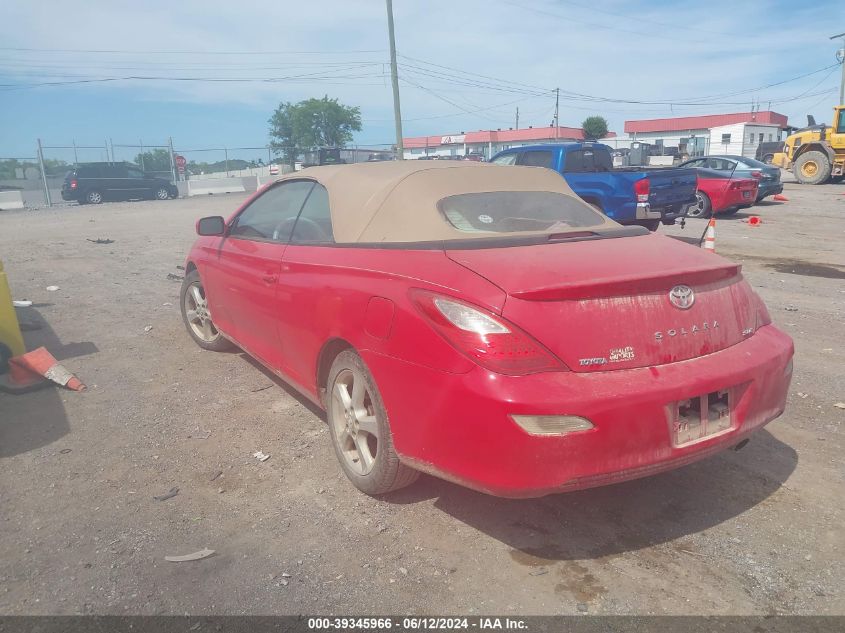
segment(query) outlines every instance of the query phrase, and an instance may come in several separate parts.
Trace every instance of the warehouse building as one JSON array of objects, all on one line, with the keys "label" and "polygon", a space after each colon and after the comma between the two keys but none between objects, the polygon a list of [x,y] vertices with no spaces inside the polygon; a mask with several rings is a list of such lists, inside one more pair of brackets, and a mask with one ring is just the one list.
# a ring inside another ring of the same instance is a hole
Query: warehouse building
[{"label": "warehouse building", "polygon": [[601,141],[613,147],[628,148],[632,142],[638,141],[651,144],[655,149],[654,154],[676,153],[670,149],[674,147],[679,155],[699,156],[711,154],[736,154],[754,158],[759,143],[781,140],[783,130],[788,127],[786,116],[772,111],[757,111],[740,113],[625,121],[624,128],[625,135]]},{"label": "warehouse building", "polygon": [[[427,157],[444,157],[481,156],[486,160],[500,151],[513,147],[545,143],[583,141],[585,132],[580,128],[557,126],[548,127],[529,127],[520,129],[494,130],[484,130],[454,134],[403,138],[405,159],[417,159]],[[616,133],[610,132],[607,138],[614,138]]]}]

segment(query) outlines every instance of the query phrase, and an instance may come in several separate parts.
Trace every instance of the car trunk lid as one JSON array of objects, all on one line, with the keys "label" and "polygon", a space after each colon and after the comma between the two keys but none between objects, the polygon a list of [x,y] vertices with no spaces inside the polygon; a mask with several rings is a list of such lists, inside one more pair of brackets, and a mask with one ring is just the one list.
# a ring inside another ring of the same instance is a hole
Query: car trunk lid
[{"label": "car trunk lid", "polygon": [[[739,265],[665,236],[650,235],[612,239],[598,239],[501,249],[447,250],[447,256],[502,288],[508,295],[501,315],[537,338],[575,371],[586,372],[660,365],[709,354],[736,344],[754,332],[756,320],[755,298],[740,274]],[[690,306],[683,307],[684,286],[691,288],[694,298]],[[669,296],[675,288],[675,304]]]}]

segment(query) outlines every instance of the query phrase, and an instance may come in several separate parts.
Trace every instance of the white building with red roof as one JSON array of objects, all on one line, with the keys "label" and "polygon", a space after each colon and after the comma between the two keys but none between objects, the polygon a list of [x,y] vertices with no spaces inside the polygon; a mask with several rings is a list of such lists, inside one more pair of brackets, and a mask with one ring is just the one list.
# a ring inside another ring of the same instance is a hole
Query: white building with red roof
[{"label": "white building with red roof", "polygon": [[[498,152],[511,147],[547,143],[580,141],[584,140],[584,131],[580,128],[560,126],[540,127],[530,127],[513,129],[482,130],[478,131],[404,138],[404,159],[417,159],[427,157],[461,157],[469,155],[476,156],[481,155],[486,160]],[[605,139],[611,139],[617,135],[611,131]],[[599,142],[607,142],[604,138]]]},{"label": "white building with red roof", "polygon": [[730,154],[754,157],[757,148],[761,142],[772,142],[781,140],[782,132],[788,125],[786,116],[772,111],[758,111],[736,113],[624,121],[625,136],[618,137],[608,144],[623,148],[636,140],[664,148],[677,148],[679,153],[692,156],[714,154]]}]

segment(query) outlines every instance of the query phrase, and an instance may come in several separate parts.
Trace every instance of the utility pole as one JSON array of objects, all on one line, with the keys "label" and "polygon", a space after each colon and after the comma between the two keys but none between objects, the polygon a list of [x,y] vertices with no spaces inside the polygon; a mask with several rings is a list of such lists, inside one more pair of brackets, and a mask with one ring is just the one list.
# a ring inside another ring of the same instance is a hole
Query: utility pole
[{"label": "utility pole", "polygon": [[554,116],[555,134],[554,138],[557,139],[559,138],[559,94],[560,88],[555,89],[556,94],[555,111]]},{"label": "utility pole", "polygon": [[171,170],[172,182],[177,182],[174,154],[173,144],[172,137],[169,137],[168,142],[170,162]]},{"label": "utility pole", "polygon": [[390,55],[391,73],[391,77],[393,94],[395,126],[397,154],[396,158],[399,160],[404,160],[404,152],[399,90],[398,75],[397,65],[392,4],[392,0],[386,0],[388,23]]},{"label": "utility pole", "polygon": [[519,109],[517,105],[516,109],[515,122],[515,129],[518,130],[519,130]]},{"label": "utility pole", "polygon": [[[831,40],[842,38],[843,40],[843,45],[842,60],[841,62],[842,68],[840,84],[840,90],[839,103],[840,105],[845,104],[845,33],[840,33],[840,34],[830,37]],[[837,59],[839,56],[837,54]]]},{"label": "utility pole", "polygon": [[72,142],[74,154],[74,166],[78,165],[78,161],[77,148],[75,142],[75,138]]},{"label": "utility pole", "polygon": [[48,207],[52,206],[51,198],[47,178],[44,162],[42,146],[40,138],[37,139],[38,157],[39,163],[45,195],[45,200]]},{"label": "utility pole", "polygon": [[140,166],[142,171],[145,171],[144,152],[143,140],[141,139],[139,140],[140,146]]}]

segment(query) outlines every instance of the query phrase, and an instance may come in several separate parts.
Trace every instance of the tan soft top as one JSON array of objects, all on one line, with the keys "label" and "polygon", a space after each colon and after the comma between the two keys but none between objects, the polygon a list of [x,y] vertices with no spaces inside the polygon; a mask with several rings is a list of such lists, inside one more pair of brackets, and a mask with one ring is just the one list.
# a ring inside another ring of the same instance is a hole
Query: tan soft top
[{"label": "tan soft top", "polygon": [[[437,204],[443,198],[459,194],[505,191],[557,192],[578,199],[562,176],[548,169],[540,168],[503,166],[467,161],[430,161],[404,160],[315,167],[288,175],[279,180],[310,179],[321,183],[328,190],[334,238],[337,243],[414,242],[532,235],[532,233],[473,232],[469,233],[457,229],[438,211]],[[618,226],[612,221],[600,215],[598,227]]]}]

